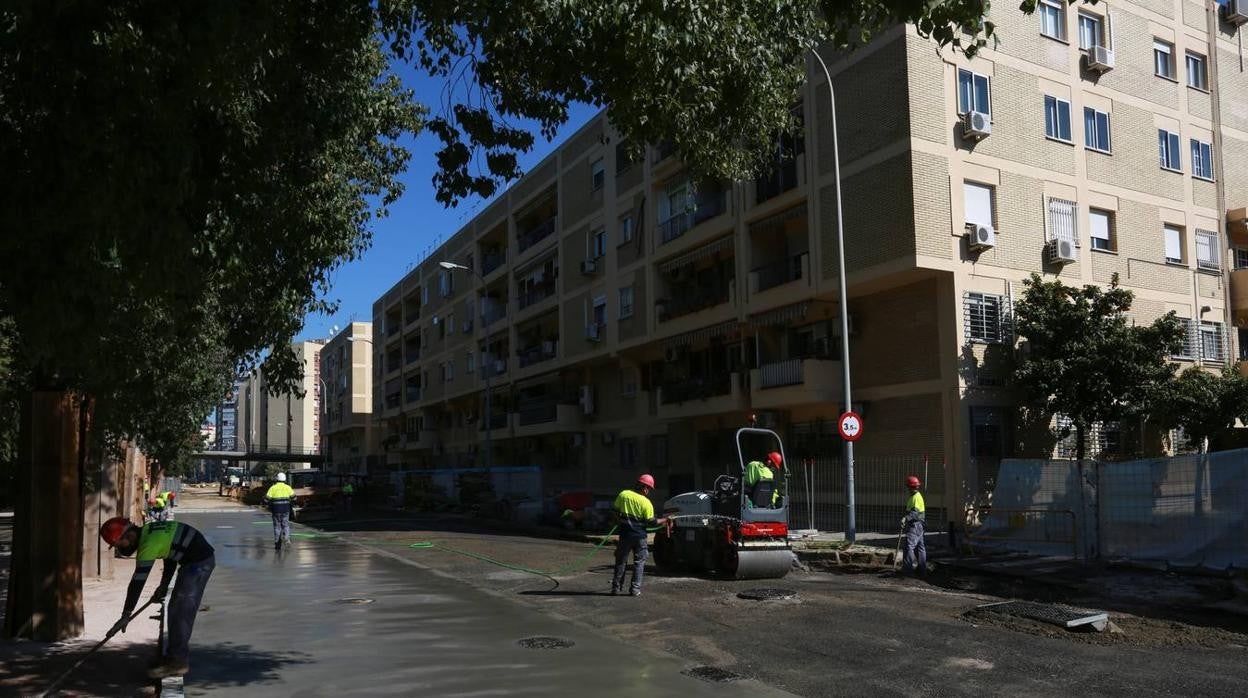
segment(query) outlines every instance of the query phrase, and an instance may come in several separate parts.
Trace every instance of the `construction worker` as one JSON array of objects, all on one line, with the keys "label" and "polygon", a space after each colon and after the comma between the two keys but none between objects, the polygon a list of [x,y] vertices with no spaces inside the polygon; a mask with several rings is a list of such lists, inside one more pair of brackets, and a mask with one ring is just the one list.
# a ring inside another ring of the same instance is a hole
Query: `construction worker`
[{"label": "construction worker", "polygon": [[148,515],[149,519],[155,521],[168,521],[171,517],[171,510],[175,493],[169,491],[165,491],[148,500],[148,506],[149,510]]},{"label": "construction worker", "polygon": [[911,475],[906,478],[906,485],[910,492],[906,505],[906,512],[900,523],[905,533],[905,543],[903,571],[908,573],[912,571],[919,575],[924,575],[927,571],[927,564],[925,544],[925,499],[919,490],[921,483],[917,476]]},{"label": "construction worker", "polygon": [[774,488],[775,473],[782,467],[783,459],[780,453],[773,451],[768,454],[764,462],[758,461],[752,461],[747,464],[743,486],[751,504],[757,506],[754,494],[755,489],[759,482],[765,481],[774,483],[771,498],[771,507],[775,507],[779,500],[779,490]]},{"label": "construction worker", "polygon": [[615,500],[613,506],[619,534],[615,555],[615,562],[611,594],[623,593],[627,559],[631,551],[634,562],[630,596],[640,596],[645,564],[648,557],[647,528],[665,524],[666,518],[655,519],[653,506],[648,498],[655,485],[653,477],[648,474],[642,474],[633,488],[621,491]]},{"label": "construction worker", "polygon": [[168,625],[167,644],[164,655],[148,671],[153,678],[186,674],[189,668],[189,641],[207,582],[215,566],[214,549],[198,530],[182,522],[153,522],[139,528],[123,517],[113,517],[100,527],[101,538],[123,556],[136,555],[137,563],[127,591],[121,618],[110,631],[110,635],[125,631],[156,560],[164,560],[161,581],[151,601],[164,605],[170,582],[177,570],[177,581],[166,608]]},{"label": "construction worker", "polygon": [[275,542],[275,550],[280,552],[284,543],[289,543],[290,537],[289,524],[291,515],[293,511],[293,501],[294,493],[292,488],[286,484],[286,473],[277,473],[277,481],[267,491],[264,499],[270,510],[272,517]]},{"label": "construction worker", "polygon": [[349,480],[342,485],[341,492],[343,498],[345,511],[350,512],[352,509],[355,490],[353,483]]}]

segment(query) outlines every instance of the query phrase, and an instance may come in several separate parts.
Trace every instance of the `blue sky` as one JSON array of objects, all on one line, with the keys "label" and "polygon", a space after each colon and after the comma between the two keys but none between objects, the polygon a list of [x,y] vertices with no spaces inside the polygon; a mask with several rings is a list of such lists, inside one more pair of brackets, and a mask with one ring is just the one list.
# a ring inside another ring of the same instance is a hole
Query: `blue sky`
[{"label": "blue sky", "polygon": [[[427,132],[404,143],[412,154],[408,169],[401,177],[406,186],[405,195],[391,207],[389,217],[372,223],[373,236],[372,247],[358,259],[343,266],[334,273],[333,285],[328,297],[339,302],[339,311],[331,316],[310,314],[298,339],[327,338],[333,325],[340,328],[352,321],[371,321],[372,302],[436,247],[436,243],[457,231],[490,202],[475,197],[462,200],[456,208],[445,208],[435,200],[431,179],[436,169],[435,153],[441,142],[433,135]],[[519,159],[526,172],[597,112],[597,108],[577,104],[570,111],[570,119],[551,143],[538,136],[533,150]],[[417,100],[423,103],[436,102],[443,88],[443,80],[431,78],[406,66],[398,66],[398,72],[407,84],[415,90]]]}]

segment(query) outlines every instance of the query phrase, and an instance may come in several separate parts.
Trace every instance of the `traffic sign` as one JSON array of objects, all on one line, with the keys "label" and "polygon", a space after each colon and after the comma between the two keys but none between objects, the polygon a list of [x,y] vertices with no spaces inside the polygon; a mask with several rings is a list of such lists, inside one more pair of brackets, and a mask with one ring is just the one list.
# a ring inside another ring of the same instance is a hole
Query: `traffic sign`
[{"label": "traffic sign", "polygon": [[855,441],[861,436],[863,429],[863,422],[861,416],[851,410],[841,415],[838,421],[838,431],[843,439],[849,441]]}]

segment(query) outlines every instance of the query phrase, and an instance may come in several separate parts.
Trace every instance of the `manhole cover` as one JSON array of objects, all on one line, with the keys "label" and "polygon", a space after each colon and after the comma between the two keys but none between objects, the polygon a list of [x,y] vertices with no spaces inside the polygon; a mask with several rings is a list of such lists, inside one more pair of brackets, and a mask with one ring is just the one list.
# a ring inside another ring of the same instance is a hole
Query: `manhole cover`
[{"label": "manhole cover", "polygon": [[986,604],[976,607],[981,611],[987,611],[1044,622],[1069,629],[1084,626],[1089,626],[1098,631],[1104,630],[1108,624],[1107,613],[1096,611],[1081,610],[1054,604],[1047,604],[1024,601],[1010,601]]},{"label": "manhole cover", "polygon": [[737,593],[738,598],[750,600],[766,601],[773,600],[786,600],[794,598],[797,594],[796,590],[776,588],[754,588]]},{"label": "manhole cover", "polygon": [[706,681],[713,682],[724,683],[738,680],[742,678],[740,675],[727,670],[711,666],[698,666],[686,670],[681,673]]},{"label": "manhole cover", "polygon": [[341,598],[334,601],[334,603],[346,605],[364,605],[374,603],[375,599],[360,597],[348,597],[346,598]]},{"label": "manhole cover", "polygon": [[539,636],[526,638],[519,640],[517,644],[523,647],[531,649],[561,649],[573,647],[575,642],[563,638]]}]

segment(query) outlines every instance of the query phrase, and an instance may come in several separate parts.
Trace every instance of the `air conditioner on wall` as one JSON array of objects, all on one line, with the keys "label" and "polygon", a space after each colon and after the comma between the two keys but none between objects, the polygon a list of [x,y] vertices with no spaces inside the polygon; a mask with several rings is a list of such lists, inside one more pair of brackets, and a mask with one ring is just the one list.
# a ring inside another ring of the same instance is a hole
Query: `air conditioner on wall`
[{"label": "air conditioner on wall", "polygon": [[1239,26],[1248,23],[1248,0],[1228,0],[1222,6],[1222,14],[1224,21],[1235,26]]},{"label": "air conditioner on wall", "polygon": [[1102,73],[1113,69],[1115,64],[1115,55],[1113,51],[1103,46],[1093,45],[1088,50],[1086,57],[1087,66],[1089,70]]},{"label": "air conditioner on wall", "polygon": [[1050,264],[1061,265],[1077,261],[1077,249],[1073,240],[1061,239],[1051,240],[1046,246],[1047,260]]},{"label": "air conditioner on wall", "polygon": [[583,275],[591,275],[597,272],[597,259],[588,259],[582,261],[580,265],[580,270]]},{"label": "air conditioner on wall", "polygon": [[963,133],[963,137],[968,140],[981,140],[991,135],[992,126],[990,116],[986,113],[975,111],[969,111],[962,116]]},{"label": "air conditioner on wall", "polygon": [[580,387],[578,402],[582,409],[585,415],[593,415],[595,411],[593,388],[589,385],[584,385]]},{"label": "air conditioner on wall", "polygon": [[967,223],[966,227],[968,238],[968,246],[973,251],[979,251],[994,248],[996,235],[995,230],[991,225],[971,223]]}]

